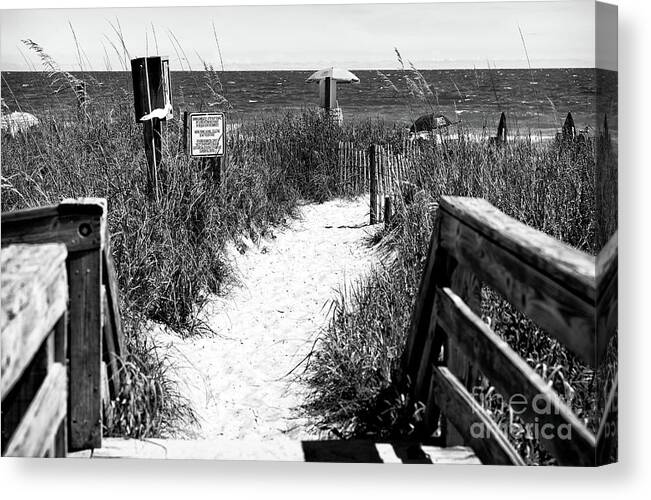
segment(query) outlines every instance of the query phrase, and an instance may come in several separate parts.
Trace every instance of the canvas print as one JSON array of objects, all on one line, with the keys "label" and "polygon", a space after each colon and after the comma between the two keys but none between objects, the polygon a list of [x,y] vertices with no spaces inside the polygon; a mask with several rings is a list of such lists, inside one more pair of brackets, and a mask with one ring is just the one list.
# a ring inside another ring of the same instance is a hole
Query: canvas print
[{"label": "canvas print", "polygon": [[131,458],[446,464],[597,466],[617,461],[617,162],[618,140],[617,7],[585,0],[557,2],[428,3],[0,10],[2,122],[1,153],[1,453],[3,457]]}]

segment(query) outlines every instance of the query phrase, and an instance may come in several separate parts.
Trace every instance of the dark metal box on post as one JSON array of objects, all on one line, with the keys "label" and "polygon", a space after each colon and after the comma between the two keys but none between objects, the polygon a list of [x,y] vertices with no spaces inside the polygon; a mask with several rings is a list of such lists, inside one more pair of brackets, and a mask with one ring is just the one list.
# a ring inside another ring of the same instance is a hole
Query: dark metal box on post
[{"label": "dark metal box on post", "polygon": [[161,145],[161,122],[171,117],[172,108],[171,85],[169,63],[169,58],[158,56],[139,58],[131,60],[136,123],[143,123],[144,145],[148,163],[147,182],[147,188],[149,195],[159,199],[159,168],[162,160]]}]

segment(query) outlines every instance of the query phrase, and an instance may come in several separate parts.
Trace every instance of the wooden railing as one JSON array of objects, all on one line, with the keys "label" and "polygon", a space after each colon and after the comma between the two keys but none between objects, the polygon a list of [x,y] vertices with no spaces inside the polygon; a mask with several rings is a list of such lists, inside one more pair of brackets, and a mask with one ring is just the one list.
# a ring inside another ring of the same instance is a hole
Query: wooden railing
[{"label": "wooden railing", "polygon": [[[117,284],[115,278],[106,223],[106,202],[102,199],[65,200],[60,205],[24,210],[2,214],[2,255],[12,256],[16,252],[24,252],[32,246],[50,248],[46,243],[57,243],[65,249],[65,266],[67,285],[60,296],[67,299],[65,337],[67,346],[65,358],[59,358],[59,362],[67,368],[68,382],[67,429],[67,452],[101,447],[103,406],[120,392],[120,361],[124,353]],[[4,321],[5,315],[10,316],[3,299],[2,309],[3,313],[2,336],[3,350],[2,380],[3,412],[3,450],[4,454],[4,400],[7,393],[5,386],[4,342],[20,342],[21,335],[16,338]],[[49,310],[51,303],[35,303],[34,318],[58,314],[57,309]],[[25,264],[23,274],[32,276],[32,280],[42,280],[46,270]]]},{"label": "wooden railing", "polygon": [[1,361],[0,393],[2,397],[2,456],[65,456],[67,399],[66,348],[67,291],[66,252],[65,246],[57,244],[43,245],[12,245],[1,252],[2,315],[0,321],[2,332],[0,339]]},{"label": "wooden railing", "polygon": [[[596,465],[616,438],[599,431],[596,437],[545,381],[503,340],[480,317],[482,283],[492,288],[590,367],[597,367],[603,361],[607,345],[617,328],[617,245],[616,234],[597,259],[570,247],[505,215],[484,200],[468,198],[442,197],[403,361],[403,372],[408,376],[413,398],[425,404],[425,422],[433,432],[441,422],[445,445],[465,444],[472,447],[482,462],[496,464],[523,464],[521,458],[503,431],[470,392],[478,374],[482,374],[525,422],[536,425],[540,432],[540,443],[560,464]],[[610,402],[603,421],[613,418]],[[615,401],[617,388],[614,383],[609,401]]]}]

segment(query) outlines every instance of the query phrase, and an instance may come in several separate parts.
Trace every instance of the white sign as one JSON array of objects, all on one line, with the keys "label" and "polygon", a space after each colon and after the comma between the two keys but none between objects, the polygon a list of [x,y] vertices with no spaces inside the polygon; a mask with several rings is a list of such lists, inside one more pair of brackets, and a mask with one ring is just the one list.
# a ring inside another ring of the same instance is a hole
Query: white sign
[{"label": "white sign", "polygon": [[223,113],[190,113],[190,143],[191,141],[190,155],[194,157],[220,157],[224,155],[225,147],[225,117]]}]

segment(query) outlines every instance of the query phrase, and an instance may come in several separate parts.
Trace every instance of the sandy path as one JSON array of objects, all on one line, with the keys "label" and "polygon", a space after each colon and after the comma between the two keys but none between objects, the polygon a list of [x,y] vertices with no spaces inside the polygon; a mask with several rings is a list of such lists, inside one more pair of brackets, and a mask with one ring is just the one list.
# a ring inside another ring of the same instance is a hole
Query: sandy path
[{"label": "sandy path", "polygon": [[320,328],[326,324],[329,303],[340,286],[362,276],[375,260],[374,252],[362,240],[374,229],[368,226],[368,199],[364,197],[352,201],[340,200],[302,206],[300,219],[292,221],[286,229],[276,231],[275,237],[250,248],[244,255],[234,252],[241,285],[224,298],[215,297],[206,308],[204,318],[218,336],[185,339],[160,331],[155,334],[156,343],[175,359],[174,375],[199,416],[201,428],[197,430],[197,437],[209,439],[218,437],[272,439],[284,436],[301,439],[317,437],[307,429],[308,422],[297,408],[305,401],[306,385],[296,374],[287,375],[310,351]]}]

